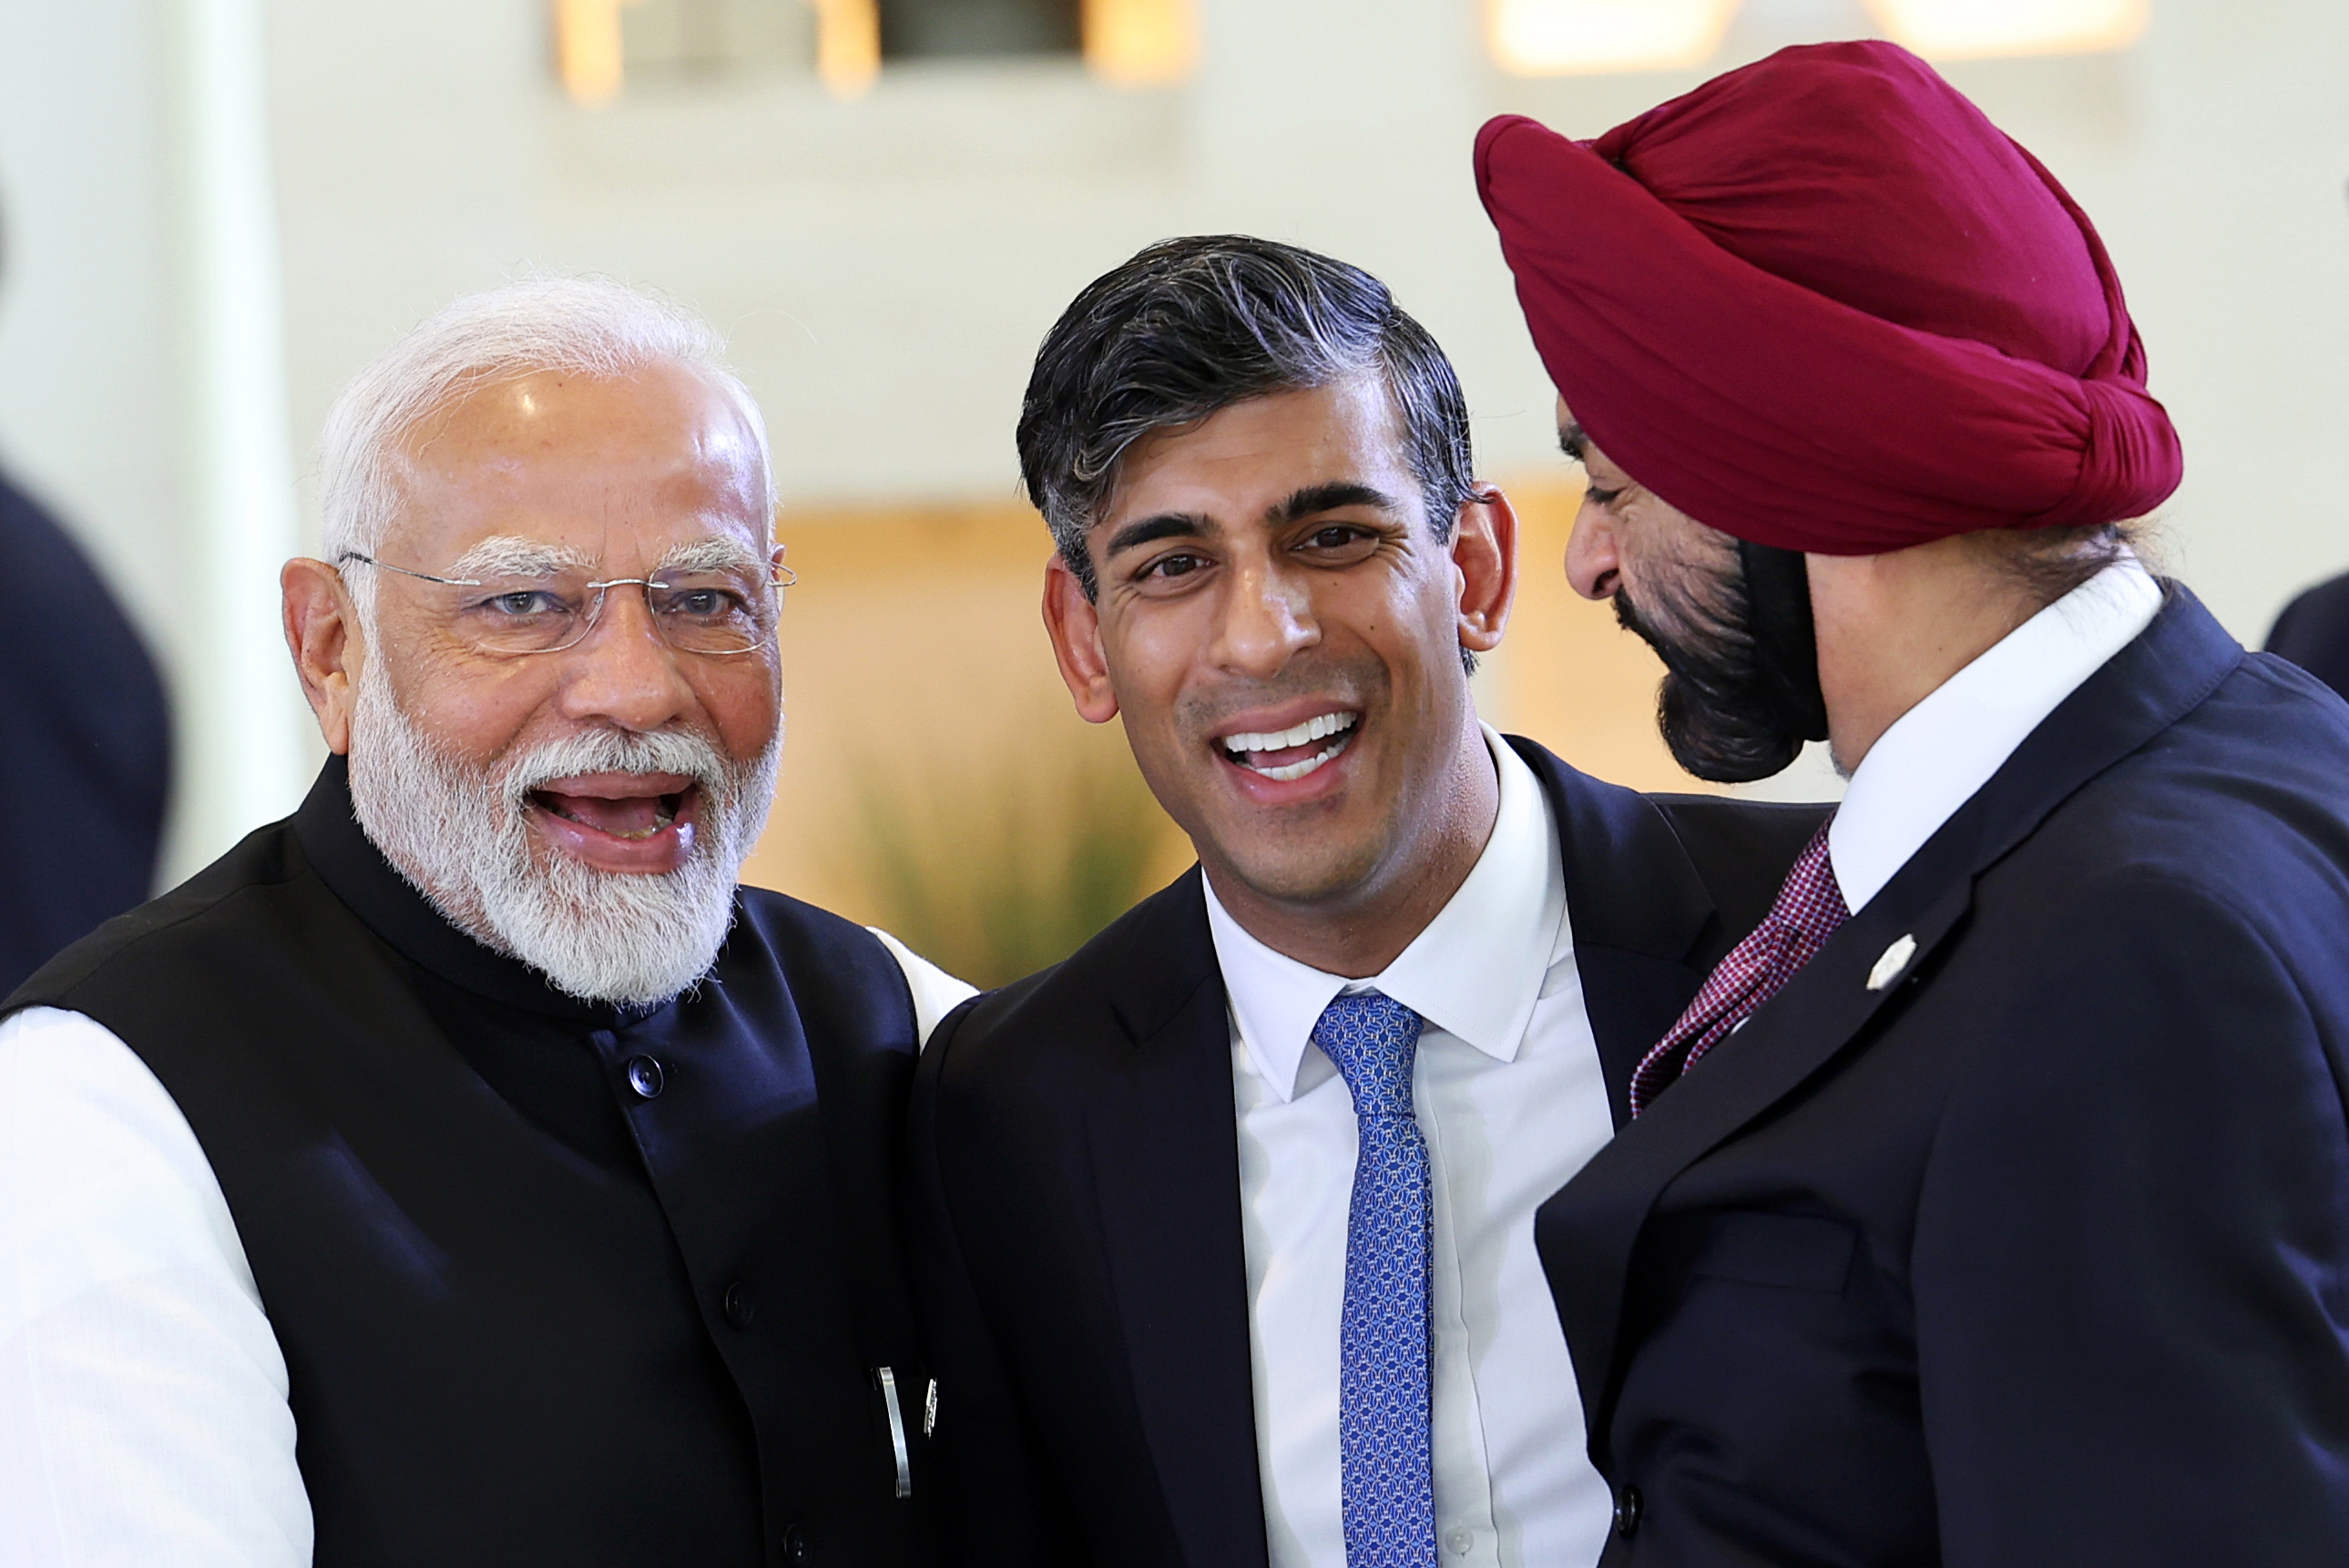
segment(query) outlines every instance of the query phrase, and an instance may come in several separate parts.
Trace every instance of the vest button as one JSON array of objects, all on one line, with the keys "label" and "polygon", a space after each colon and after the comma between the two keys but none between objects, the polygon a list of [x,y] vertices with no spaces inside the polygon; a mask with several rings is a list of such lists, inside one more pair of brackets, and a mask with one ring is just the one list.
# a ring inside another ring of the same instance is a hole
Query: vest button
[{"label": "vest button", "polygon": [[751,1324],[755,1310],[749,1291],[741,1282],[736,1281],[727,1285],[721,1297],[721,1309],[727,1321],[737,1329],[747,1329]]},{"label": "vest button", "polygon": [[648,1100],[659,1097],[665,1085],[664,1070],[657,1060],[648,1056],[638,1056],[630,1059],[625,1068],[629,1086],[639,1098]]},{"label": "vest button", "polygon": [[1626,1485],[1619,1491],[1614,1510],[1614,1524],[1618,1535],[1628,1538],[1634,1533],[1642,1517],[1643,1501],[1640,1489],[1633,1485]]},{"label": "vest button", "polygon": [[783,1538],[783,1554],[786,1561],[796,1563],[808,1562],[811,1558],[811,1552],[804,1532],[797,1524],[786,1528]]}]

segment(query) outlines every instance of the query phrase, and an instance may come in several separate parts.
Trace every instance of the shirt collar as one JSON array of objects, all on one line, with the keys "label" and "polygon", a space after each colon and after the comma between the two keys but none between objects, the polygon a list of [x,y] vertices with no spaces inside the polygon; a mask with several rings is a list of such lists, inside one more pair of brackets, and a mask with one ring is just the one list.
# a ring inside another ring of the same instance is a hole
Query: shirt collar
[{"label": "shirt collar", "polygon": [[1472,872],[1440,913],[1381,974],[1359,982],[1327,974],[1271,949],[1242,928],[1206,883],[1209,924],[1235,1024],[1254,1070],[1283,1102],[1294,1098],[1312,1029],[1330,1003],[1340,993],[1374,989],[1417,1011],[1427,1022],[1502,1062],[1515,1058],[1550,968],[1571,949],[1557,827],[1538,779],[1495,730],[1482,727],[1498,774],[1499,805],[1493,830]]},{"label": "shirt collar", "polygon": [[2035,614],[1930,693],[1888,728],[1857,768],[1829,830],[1831,865],[1851,912],[1865,906],[1952,814],[1983,785],[2052,711],[2148,625],[2161,606],[2161,588],[2132,553]]}]

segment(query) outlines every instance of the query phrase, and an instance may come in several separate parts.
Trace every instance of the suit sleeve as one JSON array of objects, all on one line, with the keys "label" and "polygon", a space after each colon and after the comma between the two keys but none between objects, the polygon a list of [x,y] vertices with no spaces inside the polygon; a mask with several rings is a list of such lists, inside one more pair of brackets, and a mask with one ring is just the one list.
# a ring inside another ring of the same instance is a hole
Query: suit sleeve
[{"label": "suit sleeve", "polygon": [[1063,1528],[1068,1511],[1059,1504],[969,1267],[952,1199],[958,1188],[940,1135],[955,1114],[946,1085],[956,1063],[956,1039],[970,1020],[973,1007],[968,1003],[942,1021],[918,1068],[911,1109],[908,1252],[925,1351],[937,1385],[937,1415],[931,1447],[943,1487],[947,1563],[955,1568],[1048,1568],[1081,1560]]},{"label": "suit sleeve", "polygon": [[2224,1562],[2338,1563],[2349,1553],[2349,1133],[2342,1086],[2349,985],[2335,936],[2280,940],[2275,922],[2257,922],[2178,884],[2139,876],[2084,900],[2075,942],[1986,1010],[1988,1049],[1946,1109],[1920,1195],[1913,1265],[1924,1423],[1949,1568],[2075,1568],[2085,1562],[2186,1568]]}]

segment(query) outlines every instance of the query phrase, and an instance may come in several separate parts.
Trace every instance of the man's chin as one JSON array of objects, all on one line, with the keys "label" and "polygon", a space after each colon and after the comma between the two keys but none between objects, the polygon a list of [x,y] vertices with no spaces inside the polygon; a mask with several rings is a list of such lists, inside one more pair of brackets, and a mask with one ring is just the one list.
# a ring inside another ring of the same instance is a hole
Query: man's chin
[{"label": "man's chin", "polygon": [[1714,708],[1692,697],[1681,676],[1668,676],[1660,696],[1660,726],[1665,744],[1680,766],[1694,777],[1714,783],[1743,784],[1770,778],[1784,770],[1800,753],[1803,742],[1782,730],[1758,696],[1731,707]]},{"label": "man's chin", "polygon": [[1253,835],[1233,834],[1225,841],[1240,851],[1233,854],[1223,845],[1196,844],[1204,859],[1216,866],[1219,897],[1235,882],[1248,898],[1291,908],[1342,907],[1360,895],[1382,858],[1375,846],[1357,843],[1337,822],[1319,825],[1295,824],[1295,830]]},{"label": "man's chin", "polygon": [[574,861],[525,890],[508,886],[492,897],[486,913],[502,946],[567,994],[590,1001],[635,1006],[658,1005],[692,987],[716,962],[732,920],[732,889],[713,880],[603,872]]},{"label": "man's chin", "polygon": [[1627,591],[1618,591],[1612,603],[1619,624],[1646,642],[1668,671],[1659,689],[1658,722],[1661,737],[1676,762],[1692,776],[1711,782],[1731,784],[1753,782],[1781,772],[1799,754],[1803,741],[1787,734],[1778,722],[1753,668],[1728,669],[1718,649],[1696,645],[1695,638],[1669,636],[1632,602]]},{"label": "man's chin", "polygon": [[541,973],[559,990],[586,1001],[636,1006],[660,1005],[688,989],[707,973],[722,949],[733,913],[733,868],[719,863],[716,842],[703,841],[697,851],[689,822],[681,856],[624,856],[574,853],[561,820],[533,805],[524,815],[527,869],[511,864],[504,875],[482,878],[483,914],[498,946]]}]

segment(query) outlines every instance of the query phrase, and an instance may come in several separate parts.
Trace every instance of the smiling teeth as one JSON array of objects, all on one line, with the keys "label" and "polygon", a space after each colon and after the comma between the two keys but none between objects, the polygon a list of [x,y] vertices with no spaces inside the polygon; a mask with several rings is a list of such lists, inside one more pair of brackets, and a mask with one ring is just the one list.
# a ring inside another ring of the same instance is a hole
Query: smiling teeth
[{"label": "smiling teeth", "polygon": [[680,808],[665,797],[657,807],[655,820],[646,828],[626,831],[618,831],[601,828],[594,822],[545,802],[541,803],[555,816],[609,833],[613,837],[627,841],[636,841],[649,839],[675,823]]},{"label": "smiling teeth", "polygon": [[[1280,733],[1240,733],[1223,738],[1221,744],[1233,753],[1257,753],[1287,749],[1351,730],[1359,721],[1358,714],[1340,712],[1318,716]],[[1286,769],[1260,769],[1274,778],[1289,777]]]},{"label": "smiling teeth", "polygon": [[[1300,779],[1324,766],[1347,748],[1360,716],[1347,711],[1319,715],[1282,732],[1237,734],[1223,738],[1221,743],[1233,760],[1268,779],[1285,782]],[[1331,743],[1312,756],[1278,767],[1266,766],[1254,759],[1258,756],[1296,748],[1327,738]]]},{"label": "smiling teeth", "polygon": [[1262,768],[1251,763],[1243,764],[1266,778],[1278,781],[1289,781],[1301,778],[1323,766],[1346,748],[1347,740],[1342,738],[1314,756],[1298,762],[1276,768]]}]

